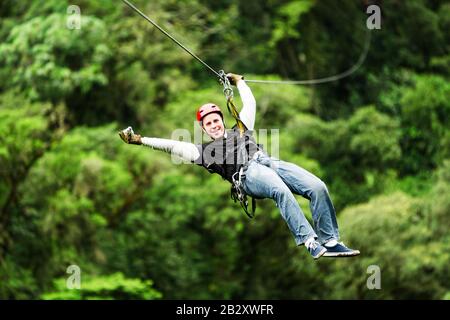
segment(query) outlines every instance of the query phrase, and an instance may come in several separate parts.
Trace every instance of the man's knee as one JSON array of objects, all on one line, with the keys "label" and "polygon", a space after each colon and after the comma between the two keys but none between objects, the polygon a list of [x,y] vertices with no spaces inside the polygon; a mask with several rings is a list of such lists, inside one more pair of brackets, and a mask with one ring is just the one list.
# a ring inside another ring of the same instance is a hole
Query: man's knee
[{"label": "man's knee", "polygon": [[292,193],[288,187],[286,186],[274,186],[272,189],[272,197],[273,199],[289,197],[293,197]]},{"label": "man's knee", "polygon": [[313,183],[311,187],[311,191],[312,195],[318,195],[329,192],[324,182],[318,179],[318,180]]}]

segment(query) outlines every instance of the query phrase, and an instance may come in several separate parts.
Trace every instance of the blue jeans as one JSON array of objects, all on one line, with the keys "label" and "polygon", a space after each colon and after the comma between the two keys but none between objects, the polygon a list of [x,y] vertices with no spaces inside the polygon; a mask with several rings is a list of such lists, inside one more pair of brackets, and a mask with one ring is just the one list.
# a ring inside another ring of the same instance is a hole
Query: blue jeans
[{"label": "blue jeans", "polygon": [[[261,198],[269,198],[274,200],[295,239],[297,245],[302,245],[309,237],[315,237],[321,244],[333,239],[339,240],[339,234],[335,211],[327,189],[324,183],[314,175],[306,170],[294,164],[270,157],[260,152],[255,159],[250,160],[245,175],[243,186],[246,193],[252,197]],[[314,229],[310,224],[306,218],[294,196],[293,193],[300,195],[310,200],[310,207],[312,214]]]}]

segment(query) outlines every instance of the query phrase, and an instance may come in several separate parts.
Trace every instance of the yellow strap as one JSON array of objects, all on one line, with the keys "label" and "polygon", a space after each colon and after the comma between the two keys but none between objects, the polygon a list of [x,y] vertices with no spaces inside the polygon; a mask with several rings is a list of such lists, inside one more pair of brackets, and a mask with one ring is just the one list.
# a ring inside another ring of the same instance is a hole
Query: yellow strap
[{"label": "yellow strap", "polygon": [[238,128],[240,132],[240,136],[242,137],[246,128],[244,124],[241,120],[240,121],[239,114],[233,101],[232,96],[229,96],[227,100],[227,106],[228,110],[236,121]]}]

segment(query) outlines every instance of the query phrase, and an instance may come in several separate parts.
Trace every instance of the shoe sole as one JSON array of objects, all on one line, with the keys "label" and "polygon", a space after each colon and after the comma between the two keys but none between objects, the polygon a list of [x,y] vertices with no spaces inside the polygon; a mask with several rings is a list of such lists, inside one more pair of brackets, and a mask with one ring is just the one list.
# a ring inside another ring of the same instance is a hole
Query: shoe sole
[{"label": "shoe sole", "polygon": [[316,260],[320,258],[322,256],[328,251],[326,250],[328,249],[324,248],[315,256],[312,257]]},{"label": "shoe sole", "polygon": [[345,252],[336,252],[338,253],[328,252],[328,251],[324,253],[324,257],[351,257],[360,255],[360,253],[359,251]]}]

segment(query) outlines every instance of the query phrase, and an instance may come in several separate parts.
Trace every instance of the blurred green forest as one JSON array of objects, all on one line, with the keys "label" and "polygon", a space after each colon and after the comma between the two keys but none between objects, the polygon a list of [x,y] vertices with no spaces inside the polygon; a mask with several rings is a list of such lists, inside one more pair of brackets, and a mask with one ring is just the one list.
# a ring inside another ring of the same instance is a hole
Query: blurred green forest
[{"label": "blurred green forest", "polygon": [[[450,23],[450,4],[445,0],[378,1],[382,11],[381,30],[371,30],[370,48],[362,67],[342,80],[311,86],[249,84],[257,101],[256,128],[279,129],[280,157],[305,167],[326,181],[337,210],[342,240],[361,251],[360,258],[312,260],[304,248],[298,248],[272,200],[259,200],[256,218],[250,221],[229,197],[229,183],[195,165],[173,165],[170,155],[143,147],[124,145],[116,131],[130,125],[144,136],[170,138],[174,129],[185,128],[194,134],[196,108],[209,100],[225,107],[221,85],[204,67],[120,1],[67,0],[0,1],[0,299],[448,299],[450,295]],[[243,74],[249,79],[313,79],[334,75],[353,67],[361,56],[368,33],[366,8],[372,1],[354,0],[183,0],[133,0],[133,3],[215,69]],[[66,288],[67,267],[74,264],[81,268],[81,290]],[[381,290],[369,290],[366,284],[371,264],[381,267]],[[68,21],[74,17],[68,5],[77,5],[81,11],[81,29],[68,28]],[[298,201],[310,219],[308,201],[299,197]]]}]

